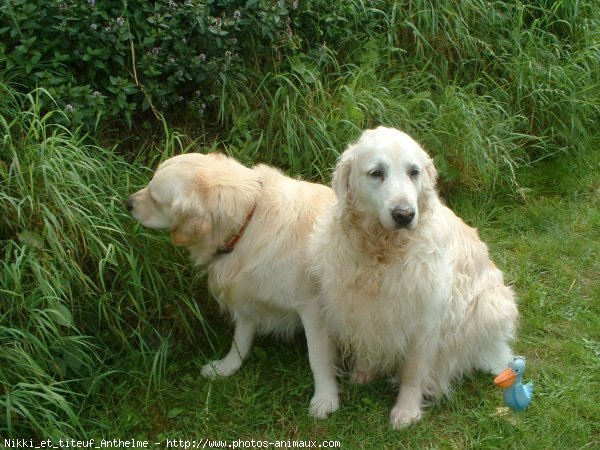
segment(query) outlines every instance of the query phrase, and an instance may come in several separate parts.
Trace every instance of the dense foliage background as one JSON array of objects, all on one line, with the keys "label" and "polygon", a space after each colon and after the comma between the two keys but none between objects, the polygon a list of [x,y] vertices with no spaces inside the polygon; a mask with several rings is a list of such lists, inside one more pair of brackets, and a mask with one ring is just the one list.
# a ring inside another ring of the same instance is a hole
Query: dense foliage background
[{"label": "dense foliage background", "polygon": [[[102,435],[114,427],[109,412],[121,408],[122,431],[143,430],[141,417],[153,417],[152,434],[165,437],[169,419],[185,421],[181,406],[155,412],[152,400],[178,375],[188,384],[194,370],[180,361],[202,360],[218,351],[221,333],[213,333],[205,318],[215,311],[206,298],[202,276],[195,276],[184,255],[171,247],[164,236],[134,226],[122,207],[123,199],[146,183],[158,161],[181,152],[221,149],[247,163],[267,162],[312,180],[327,182],[338,155],[363,129],[380,124],[398,127],[414,135],[433,156],[441,176],[441,189],[450,200],[479,199],[493,215],[499,210],[494,198],[520,205],[529,201],[534,183],[524,186],[522,174],[563,156],[578,161],[597,149],[600,112],[600,3],[561,1],[329,0],[186,0],[154,1],[124,0],[6,0],[0,4],[0,436],[43,437]],[[488,224],[485,212],[472,210],[468,220]],[[139,412],[133,405],[143,397],[151,410]],[[598,339],[586,339],[597,356]]]},{"label": "dense foliage background", "polygon": [[[158,2],[112,0],[99,2],[10,0],[0,7],[0,57],[5,63],[4,77],[25,92],[35,86],[45,88],[73,125],[83,124],[86,130],[127,127],[149,132],[160,117],[167,116],[170,123],[189,124],[188,134],[216,136],[250,156],[316,176],[319,168],[331,166],[341,145],[363,128],[379,123],[392,123],[414,133],[436,157],[446,180],[455,180],[459,172],[470,176],[461,182],[477,186],[483,174],[510,182],[514,165],[581,145],[585,132],[597,120],[598,16],[593,2],[546,1],[537,3],[468,1],[456,3],[441,1],[275,1],[197,0]],[[49,108],[53,101],[42,96],[42,107]],[[303,155],[319,167],[304,164]]]}]

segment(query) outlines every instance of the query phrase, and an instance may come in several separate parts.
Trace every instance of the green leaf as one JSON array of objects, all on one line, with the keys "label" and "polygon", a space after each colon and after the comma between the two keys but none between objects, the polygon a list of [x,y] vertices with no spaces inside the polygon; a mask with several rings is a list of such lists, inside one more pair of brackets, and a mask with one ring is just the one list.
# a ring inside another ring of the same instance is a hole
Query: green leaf
[{"label": "green leaf", "polygon": [[267,352],[261,347],[256,346],[253,350],[254,355],[260,360],[263,361],[267,360],[268,358]]},{"label": "green leaf", "polygon": [[168,419],[173,419],[178,416],[182,414],[184,411],[184,409],[179,407],[175,407],[177,408],[173,408],[168,411],[167,416]]},{"label": "green leaf", "polygon": [[50,316],[58,325],[68,327],[72,326],[73,320],[71,312],[66,306],[60,303],[55,303],[52,307],[47,310]]},{"label": "green leaf", "polygon": [[82,365],[82,363],[81,358],[77,354],[67,350],[65,350],[63,354],[63,359],[67,366],[71,369],[77,372],[79,371]]},{"label": "green leaf", "polygon": [[17,237],[20,243],[27,245],[39,250],[44,248],[44,239],[37,234],[26,230],[22,232],[17,234]]}]

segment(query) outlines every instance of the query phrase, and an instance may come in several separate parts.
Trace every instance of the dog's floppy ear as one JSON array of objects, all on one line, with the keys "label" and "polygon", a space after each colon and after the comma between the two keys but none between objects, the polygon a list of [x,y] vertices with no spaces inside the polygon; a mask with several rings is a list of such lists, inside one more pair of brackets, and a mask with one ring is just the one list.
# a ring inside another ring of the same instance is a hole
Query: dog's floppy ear
[{"label": "dog's floppy ear", "polygon": [[336,194],[338,199],[338,209],[340,213],[345,207],[348,201],[349,181],[352,163],[354,159],[353,154],[353,147],[349,146],[342,154],[339,159],[332,178],[332,187]]},{"label": "dog's floppy ear", "polygon": [[188,246],[202,239],[202,237],[208,235],[212,230],[212,226],[209,219],[202,215],[200,211],[196,211],[193,205],[187,204],[187,205],[182,202],[178,202],[173,207],[173,215],[171,229],[171,239],[174,245],[179,246]]},{"label": "dog's floppy ear", "polygon": [[435,190],[437,182],[438,176],[437,170],[434,165],[433,159],[426,155],[425,172],[427,177],[426,184],[426,188],[431,191]]},{"label": "dog's floppy ear", "polygon": [[[238,226],[244,223],[245,217],[245,212],[250,210],[256,203],[260,195],[262,186],[262,182],[259,177],[250,172],[252,176],[244,179],[241,177],[233,182],[223,183],[213,188],[213,200],[215,204],[214,208],[222,211],[223,216],[233,221],[240,220],[242,222],[234,226]],[[242,211],[244,214],[240,215]]]}]

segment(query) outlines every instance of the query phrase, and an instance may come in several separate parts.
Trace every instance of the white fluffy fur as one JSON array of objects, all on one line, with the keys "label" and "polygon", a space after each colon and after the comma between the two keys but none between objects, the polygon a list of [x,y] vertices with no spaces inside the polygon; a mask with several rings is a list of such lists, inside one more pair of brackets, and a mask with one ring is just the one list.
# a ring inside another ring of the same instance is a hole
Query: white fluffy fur
[{"label": "white fluffy fur", "polygon": [[[490,261],[486,245],[479,238],[476,230],[468,226],[439,200],[435,186],[437,175],[432,161],[414,140],[398,130],[381,127],[367,131],[341,155],[333,179],[333,185],[339,200],[318,220],[309,244],[310,270],[321,283],[326,323],[341,345],[356,361],[353,379],[360,382],[371,380],[375,371],[401,371],[401,386],[397,401],[391,413],[392,424],[397,429],[421,417],[423,396],[437,396],[449,391],[454,380],[476,368],[497,373],[508,364],[512,356],[509,344],[514,336],[518,314],[512,290],[504,284],[502,272]],[[409,224],[396,224],[391,214],[396,207],[415,208],[415,217]]]},{"label": "white fluffy fur", "polygon": [[[195,263],[207,267],[209,288],[223,308],[230,313],[235,324],[234,339],[229,353],[223,359],[211,362],[202,368],[202,374],[207,377],[232,375],[238,370],[249,353],[255,333],[273,333],[288,336],[303,327],[306,335],[310,364],[314,376],[315,392],[309,406],[313,417],[324,418],[339,407],[338,389],[335,377],[334,350],[322,320],[316,287],[307,274],[307,241],[317,216],[336,200],[330,187],[294,180],[265,165],[248,168],[228,157],[218,154],[186,154],[171,158],[160,165],[149,185],[132,196],[126,203],[134,218],[147,227],[169,229],[174,244],[187,247]],[[232,253],[219,255],[214,252],[241,229],[255,204],[257,209]]]}]

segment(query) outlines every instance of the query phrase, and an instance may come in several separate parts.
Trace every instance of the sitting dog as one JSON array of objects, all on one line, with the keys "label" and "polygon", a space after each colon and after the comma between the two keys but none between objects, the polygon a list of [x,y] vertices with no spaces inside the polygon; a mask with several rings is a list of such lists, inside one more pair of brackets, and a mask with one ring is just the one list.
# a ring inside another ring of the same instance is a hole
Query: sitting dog
[{"label": "sitting dog", "polygon": [[440,201],[436,188],[437,174],[431,159],[411,137],[395,129],[380,127],[366,132],[341,155],[332,182],[339,201],[319,218],[309,242],[310,269],[313,276],[320,282],[327,326],[347,353],[355,359],[353,379],[360,382],[369,381],[377,371],[401,371],[401,384],[397,401],[391,412],[391,422],[396,429],[405,426],[421,418],[423,396],[437,396],[449,391],[453,381],[476,368],[497,374],[513,359],[509,344],[514,336],[518,314],[513,292],[503,281],[503,274],[490,260],[487,248],[474,229],[468,226]]}]

